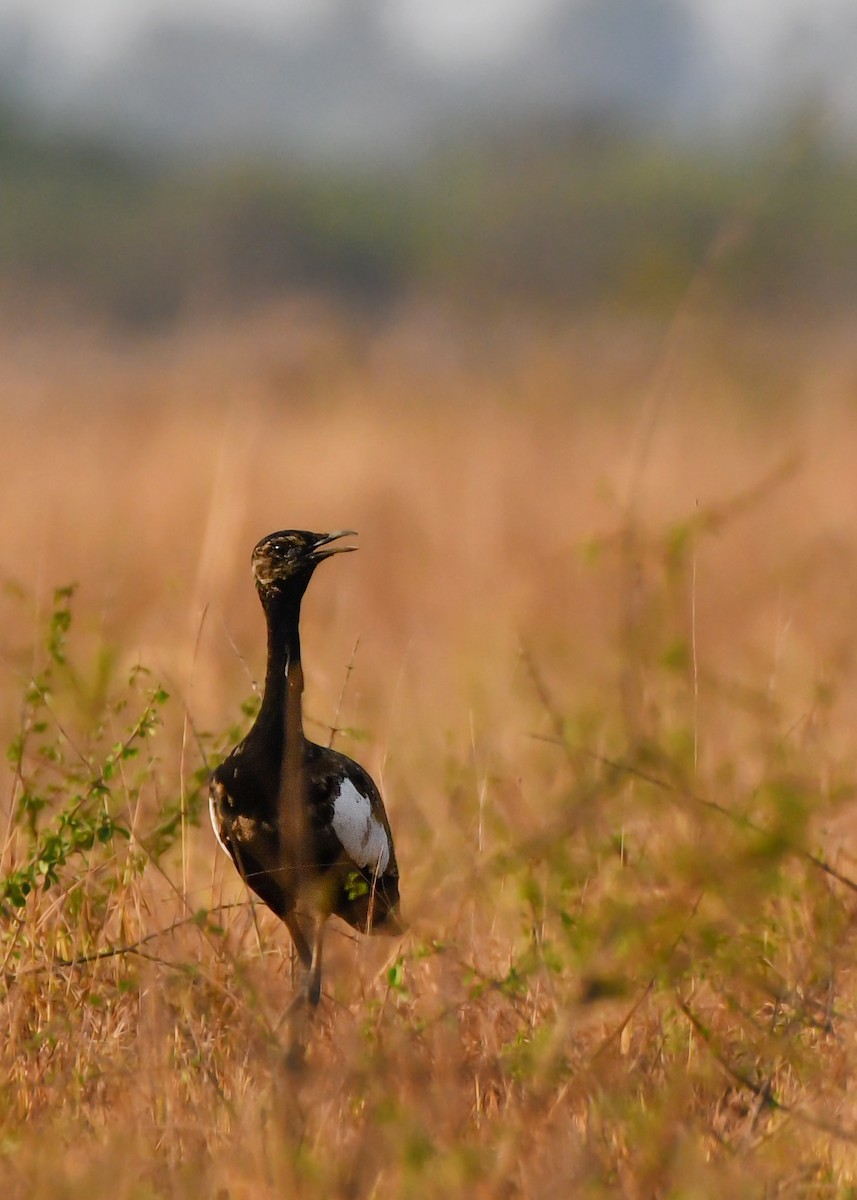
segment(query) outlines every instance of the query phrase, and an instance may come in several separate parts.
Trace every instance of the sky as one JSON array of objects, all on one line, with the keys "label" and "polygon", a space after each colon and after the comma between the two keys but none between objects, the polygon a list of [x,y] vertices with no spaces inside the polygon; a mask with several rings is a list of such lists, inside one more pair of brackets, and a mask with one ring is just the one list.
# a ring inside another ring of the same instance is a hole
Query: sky
[{"label": "sky", "polygon": [[[70,6],[66,0],[0,0],[0,13],[21,14],[66,52],[84,62],[109,56],[151,16],[194,16],[231,21],[250,27],[300,31],[302,27],[322,19],[332,0],[117,0],[77,0]],[[555,0],[433,0],[429,5],[422,0],[388,0],[390,26],[429,56],[479,57],[486,53],[499,52],[528,26],[534,24]]]},{"label": "sky", "polygon": [[[21,14],[65,52],[82,63],[109,55],[152,15],[178,15],[214,17],[256,27],[300,30],[301,25],[322,18],[331,0],[73,0],[0,0],[0,14]],[[535,23],[554,0],[414,0],[388,0],[390,24],[427,56],[465,60],[501,51],[530,24]],[[851,0],[687,0],[689,7],[706,18],[717,37],[738,57],[762,51],[767,40],[791,21],[804,17],[817,23],[832,24],[845,17],[852,5]]]},{"label": "sky", "polygon": [[[153,22],[197,19],[262,33],[262,41],[299,51],[302,36],[311,48],[313,30],[334,12],[352,12],[369,3],[383,14],[394,74],[408,74],[408,60],[428,66],[436,91],[467,94],[474,80],[506,80],[513,94],[521,60],[513,57],[515,49],[538,44],[537,28],[551,10],[570,6],[576,0],[72,0],[0,0],[0,20],[11,18],[36,34],[30,56],[20,56],[30,95],[65,122],[83,96],[83,110],[107,114],[116,124],[120,111],[136,121],[144,105],[150,122],[165,124],[164,106],[157,93],[164,82],[163,74],[141,94],[137,35]],[[857,128],[857,87],[852,61],[857,45],[857,5],[854,0],[673,0],[701,22],[704,50],[683,94],[685,120],[698,92],[707,94],[710,118],[727,133],[753,127],[753,122],[802,101],[819,100],[851,137]],[[215,129],[227,130],[233,121],[242,137],[251,126],[241,117],[253,103],[270,121],[285,101],[281,93],[264,92],[247,62],[237,65],[232,90],[241,93],[225,115],[216,105],[210,116]],[[346,81],[337,77],[331,91],[341,94],[347,112],[330,113],[344,129],[365,116],[352,105]],[[307,78],[299,97],[287,101],[292,115],[299,102],[326,108],[313,90],[319,79]],[[405,108],[419,102],[419,90],[405,87],[398,94]],[[170,59],[170,70],[181,73],[180,43]],[[358,51],[351,66],[371,76]],[[528,67],[538,92],[540,65]],[[98,80],[112,80],[110,89],[98,91]],[[4,60],[15,67],[14,47]],[[177,84],[171,75],[163,95]],[[182,110],[193,107],[182,93]],[[178,128],[172,108],[171,128]],[[504,74],[506,56],[512,69]]]}]

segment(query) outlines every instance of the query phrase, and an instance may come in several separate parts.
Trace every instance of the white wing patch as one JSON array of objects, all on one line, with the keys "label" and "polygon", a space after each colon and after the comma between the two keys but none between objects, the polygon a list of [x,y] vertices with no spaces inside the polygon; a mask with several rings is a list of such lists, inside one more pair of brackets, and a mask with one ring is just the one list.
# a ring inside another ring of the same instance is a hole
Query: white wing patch
[{"label": "white wing patch", "polygon": [[369,799],[359,791],[349,779],[344,779],[334,800],[332,826],[346,852],[357,866],[370,867],[379,875],[384,873],[389,862],[390,852],[388,837],[383,825],[373,816]]},{"label": "white wing patch", "polygon": [[222,785],[216,783],[210,788],[209,801],[210,817],[213,829],[217,840],[220,846],[229,857],[233,857],[221,834],[221,826],[216,804],[215,799],[215,787],[222,793]]}]

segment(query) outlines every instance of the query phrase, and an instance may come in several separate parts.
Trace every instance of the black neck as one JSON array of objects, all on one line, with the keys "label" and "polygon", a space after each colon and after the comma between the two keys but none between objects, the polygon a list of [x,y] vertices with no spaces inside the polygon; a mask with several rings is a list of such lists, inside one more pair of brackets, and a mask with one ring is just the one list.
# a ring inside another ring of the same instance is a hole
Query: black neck
[{"label": "black neck", "polygon": [[255,728],[261,733],[268,752],[276,756],[277,775],[276,810],[281,846],[290,858],[289,865],[294,869],[293,886],[298,889],[308,854],[306,847],[306,781],[304,769],[305,742],[302,725],[302,705],[303,675],[300,652],[299,622],[301,600],[309,578],[308,574],[304,579],[295,581],[287,588],[261,595],[268,626],[268,656],[264,697]]},{"label": "black neck", "polygon": [[282,732],[285,746],[299,742],[303,739],[301,698],[303,687],[299,629],[300,607],[304,588],[275,592],[262,598],[267,622],[268,639],[265,687],[257,724],[270,733]]}]

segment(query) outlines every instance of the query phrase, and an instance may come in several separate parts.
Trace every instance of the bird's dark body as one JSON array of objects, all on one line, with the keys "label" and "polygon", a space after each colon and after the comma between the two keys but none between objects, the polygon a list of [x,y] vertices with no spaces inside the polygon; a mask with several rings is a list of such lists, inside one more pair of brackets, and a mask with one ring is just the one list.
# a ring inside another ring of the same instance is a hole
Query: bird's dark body
[{"label": "bird's dark body", "polygon": [[392,836],[381,796],[365,769],[342,753],[306,740],[302,727],[303,674],[300,651],[299,622],[301,601],[315,568],[326,558],[353,547],[328,548],[344,534],[316,534],[303,531],[281,531],[259,541],[253,552],[253,573],[268,626],[268,652],[264,694],[257,719],[246,737],[212,773],[209,807],[215,834],[249,887],[286,923],[309,975],[305,997],[316,1004],[320,995],[322,931],[327,917],[336,915],[361,932],[398,933],[398,872]]},{"label": "bird's dark body", "polygon": [[[362,932],[399,932],[394,912],[398,903],[398,872],[391,832],[381,798],[370,776],[361,766],[343,754],[307,741],[303,750],[303,790],[306,816],[305,841],[317,885],[312,890],[324,896],[324,908]],[[280,793],[282,749],[278,757],[266,747],[256,754],[252,732],[215,771],[211,782],[212,816],[220,843],[226,848],[246,882],[281,919],[295,908],[300,888],[300,865],[287,865],[280,828]],[[389,841],[389,860],[383,873],[378,875],[369,867],[356,864],[346,851],[333,827],[335,801],[345,777],[369,799],[373,816],[382,826]]]}]

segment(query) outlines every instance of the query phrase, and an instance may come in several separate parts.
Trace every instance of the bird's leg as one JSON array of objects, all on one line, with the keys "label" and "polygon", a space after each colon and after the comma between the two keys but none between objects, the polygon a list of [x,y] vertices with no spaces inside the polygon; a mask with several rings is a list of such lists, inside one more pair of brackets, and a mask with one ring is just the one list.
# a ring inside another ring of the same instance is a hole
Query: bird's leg
[{"label": "bird's leg", "polygon": [[322,915],[313,919],[311,938],[305,933],[306,913],[303,926],[296,913],[292,912],[288,916],[283,918],[291,932],[304,970],[302,983],[290,1006],[290,1011],[301,1010],[307,1003],[314,1008],[318,1005],[321,993],[322,949],[325,919]]},{"label": "bird's leg", "polygon": [[323,915],[317,919],[314,931],[311,959],[305,985],[305,994],[310,1004],[317,1006],[320,1000],[321,988],[322,946],[325,922]]},{"label": "bird's leg", "polygon": [[[311,1024],[311,1014],[319,1003],[321,992],[322,943],[325,920],[323,916],[316,919],[312,936],[312,949],[309,953],[307,941],[294,914],[290,914],[290,919],[286,922],[292,931],[305,971],[302,987],[295,996],[288,1009],[288,1037],[285,1060],[288,1070],[299,1070],[303,1068]],[[302,944],[308,951],[306,960],[301,950]]]},{"label": "bird's leg", "polygon": [[283,920],[289,931],[302,965],[306,970],[310,969],[313,961],[313,951],[302,928],[296,913],[292,911],[283,916]]}]

